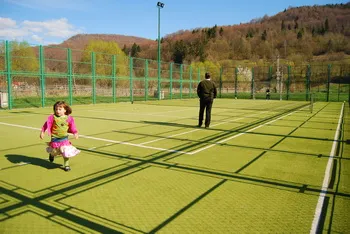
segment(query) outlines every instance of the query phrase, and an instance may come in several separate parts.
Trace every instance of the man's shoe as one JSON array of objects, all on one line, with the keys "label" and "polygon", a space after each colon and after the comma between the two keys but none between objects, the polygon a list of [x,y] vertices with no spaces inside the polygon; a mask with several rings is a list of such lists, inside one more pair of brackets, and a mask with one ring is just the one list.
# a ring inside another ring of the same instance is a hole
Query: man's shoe
[{"label": "man's shoe", "polygon": [[203,125],[199,124],[198,123],[197,127],[201,127]]},{"label": "man's shoe", "polygon": [[205,128],[209,128],[209,125],[206,125]]},{"label": "man's shoe", "polygon": [[71,170],[72,169],[68,166],[65,166],[64,168],[65,169],[63,170],[67,172]]},{"label": "man's shoe", "polygon": [[49,161],[52,162],[54,161],[54,155],[53,157],[50,153],[49,157]]}]

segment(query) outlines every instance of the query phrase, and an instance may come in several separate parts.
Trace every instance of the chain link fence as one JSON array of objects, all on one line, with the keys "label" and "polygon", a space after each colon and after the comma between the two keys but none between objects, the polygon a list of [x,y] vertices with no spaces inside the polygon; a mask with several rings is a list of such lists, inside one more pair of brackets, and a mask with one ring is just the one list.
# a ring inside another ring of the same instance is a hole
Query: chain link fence
[{"label": "chain link fence", "polygon": [[50,46],[13,47],[10,41],[5,41],[0,44],[0,98],[1,108],[11,109],[15,108],[52,106],[57,100],[67,101],[70,105],[143,101],[169,99],[182,99],[197,98],[196,89],[198,84],[204,77],[204,72],[210,72],[218,88],[218,98],[247,99],[266,99],[266,90],[270,90],[270,98],[274,100],[309,100],[312,93],[316,101],[350,101],[350,65],[337,63],[331,64],[308,64],[296,66],[289,66],[284,64],[267,66],[239,66],[233,67],[221,66],[210,66],[202,67],[180,64],[160,62],[160,77],[158,77],[158,62],[154,60],[135,58],[123,55],[115,55]]}]

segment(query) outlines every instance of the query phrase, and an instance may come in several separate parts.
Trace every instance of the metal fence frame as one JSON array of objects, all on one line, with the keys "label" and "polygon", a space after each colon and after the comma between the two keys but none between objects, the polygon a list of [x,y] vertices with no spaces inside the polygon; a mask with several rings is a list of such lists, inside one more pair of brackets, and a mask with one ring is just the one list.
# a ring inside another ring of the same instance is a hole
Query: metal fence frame
[{"label": "metal fence frame", "polygon": [[[271,99],[280,100],[309,100],[312,92],[316,101],[350,101],[350,64],[331,64],[291,66],[287,65],[222,67],[198,67],[186,64],[178,64],[161,62],[159,68],[157,61],[120,55],[113,55],[94,52],[73,50],[68,48],[51,47],[55,52],[45,56],[44,49],[49,47],[38,46],[32,47],[35,52],[35,57],[17,56],[9,41],[4,41],[4,47],[0,52],[0,96],[1,108],[44,107],[50,105],[58,99],[67,101],[70,105],[77,104],[88,104],[144,101],[166,99],[180,99],[197,98],[196,89],[197,85],[207,71],[211,72],[218,89],[218,98],[265,99],[267,89],[271,90]],[[12,63],[25,64],[29,59],[34,65],[30,68],[13,68]],[[55,57],[56,53],[64,54],[63,59]],[[57,66],[56,71],[50,68],[53,63]],[[100,63],[101,58],[110,62],[108,63]],[[157,74],[160,69],[160,80]],[[162,87],[159,94],[158,87]],[[336,83],[334,78],[338,78]]]}]

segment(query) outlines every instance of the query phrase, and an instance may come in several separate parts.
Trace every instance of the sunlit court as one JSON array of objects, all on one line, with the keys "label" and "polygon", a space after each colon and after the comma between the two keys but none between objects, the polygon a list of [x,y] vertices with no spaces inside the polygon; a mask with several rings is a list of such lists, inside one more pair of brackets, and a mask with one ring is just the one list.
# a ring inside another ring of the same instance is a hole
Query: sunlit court
[{"label": "sunlit court", "polygon": [[45,147],[50,138],[46,135],[42,141],[39,137],[41,128],[48,115],[53,113],[52,107],[16,109],[0,111],[0,121],[1,233],[42,233],[52,230],[63,233],[77,232],[84,233],[248,233],[307,233],[330,229],[345,233],[350,230],[349,217],[350,198],[349,175],[350,153],[349,104],[344,102],[324,102],[261,100],[215,99],[212,112],[212,121],[209,128],[198,127],[198,100],[187,99],[109,104],[72,105],[74,119],[79,131],[79,139],[68,138],[82,152],[70,160],[71,172],[62,171],[63,157],[57,157],[50,163]]}]

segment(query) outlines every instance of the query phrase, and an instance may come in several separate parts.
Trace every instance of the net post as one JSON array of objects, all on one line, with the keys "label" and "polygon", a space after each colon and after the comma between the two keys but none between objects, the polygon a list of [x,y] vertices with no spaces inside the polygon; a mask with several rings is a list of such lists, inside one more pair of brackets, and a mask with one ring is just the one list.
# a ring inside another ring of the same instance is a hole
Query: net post
[{"label": "net post", "polygon": [[312,93],[310,93],[310,113],[313,113],[313,109],[314,99],[314,94]]}]

